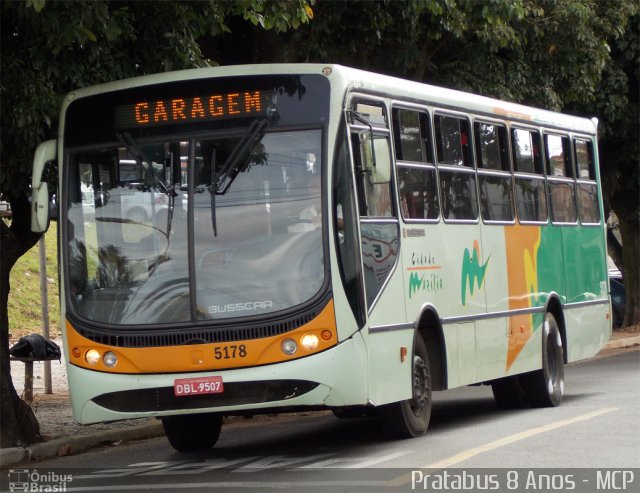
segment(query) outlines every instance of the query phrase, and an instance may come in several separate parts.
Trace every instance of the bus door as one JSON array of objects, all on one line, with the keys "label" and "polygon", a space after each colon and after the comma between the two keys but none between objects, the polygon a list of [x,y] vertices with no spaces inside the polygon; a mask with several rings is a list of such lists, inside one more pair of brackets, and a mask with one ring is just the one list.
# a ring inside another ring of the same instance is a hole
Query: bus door
[{"label": "bus door", "polygon": [[384,103],[354,100],[348,113],[350,124],[350,141],[353,159],[359,217],[360,245],[368,326],[367,340],[369,360],[369,400],[378,405],[408,398],[411,394],[410,382],[411,358],[401,358],[401,347],[406,347],[410,355],[413,341],[413,327],[407,325],[403,299],[404,284],[402,271],[399,265],[399,226],[397,208],[394,203],[390,133]]}]

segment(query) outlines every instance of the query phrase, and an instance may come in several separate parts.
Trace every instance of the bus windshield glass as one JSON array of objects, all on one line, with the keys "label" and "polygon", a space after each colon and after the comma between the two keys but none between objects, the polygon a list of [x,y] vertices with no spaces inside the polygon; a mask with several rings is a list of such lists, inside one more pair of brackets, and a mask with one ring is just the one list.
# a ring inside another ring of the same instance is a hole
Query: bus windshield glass
[{"label": "bus windshield glass", "polygon": [[[323,157],[323,121],[319,114],[312,118],[300,88],[278,96],[279,114],[274,118],[266,114],[234,121],[198,121],[183,126],[163,125],[141,131],[118,128],[127,124],[112,124],[102,142],[86,142],[99,137],[79,121],[88,111],[69,111],[66,145],[66,218],[63,244],[68,258],[66,277],[69,309],[85,320],[117,326],[175,324],[259,316],[294,308],[318,296],[326,282],[322,220],[321,181]],[[157,103],[150,103],[140,109],[129,103],[135,118],[145,123],[153,120]],[[116,121],[124,106],[110,101],[101,106],[115,107]],[[185,99],[192,108],[197,98]],[[156,101],[167,99],[161,94]]]}]

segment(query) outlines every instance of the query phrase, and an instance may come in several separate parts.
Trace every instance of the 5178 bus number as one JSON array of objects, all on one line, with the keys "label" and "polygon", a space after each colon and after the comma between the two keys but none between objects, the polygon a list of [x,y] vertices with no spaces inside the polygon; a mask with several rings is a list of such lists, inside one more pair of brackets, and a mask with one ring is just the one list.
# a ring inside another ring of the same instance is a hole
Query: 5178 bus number
[{"label": "5178 bus number", "polygon": [[229,359],[233,359],[237,357],[241,358],[245,358],[247,355],[247,347],[243,344],[238,345],[218,346],[214,347],[214,357],[216,360]]}]

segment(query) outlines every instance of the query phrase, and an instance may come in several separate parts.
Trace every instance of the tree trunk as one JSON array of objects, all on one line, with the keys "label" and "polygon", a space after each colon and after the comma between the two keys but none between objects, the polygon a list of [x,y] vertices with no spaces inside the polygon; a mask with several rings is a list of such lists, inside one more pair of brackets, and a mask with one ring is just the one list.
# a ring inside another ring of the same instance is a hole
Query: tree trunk
[{"label": "tree trunk", "polygon": [[623,248],[622,247],[624,269],[623,267],[623,277],[625,289],[626,301],[625,315],[622,326],[624,327],[640,323],[640,259],[639,255],[640,249],[640,226],[637,219],[637,215],[633,213],[628,213],[620,212],[614,210],[618,216]]},{"label": "tree trunk", "polygon": [[30,204],[25,194],[21,194],[18,198],[10,198],[13,218],[9,227],[4,221],[0,219],[0,423],[0,447],[3,448],[23,445],[42,440],[39,430],[39,425],[35,416],[29,405],[20,399],[13,384],[10,371],[9,338],[8,307],[8,300],[10,288],[10,272],[17,260],[36,244],[41,235],[30,232]]},{"label": "tree trunk", "polygon": [[622,271],[624,270],[623,251],[622,245],[618,241],[611,228],[607,227],[607,253],[612,259],[618,269]]}]

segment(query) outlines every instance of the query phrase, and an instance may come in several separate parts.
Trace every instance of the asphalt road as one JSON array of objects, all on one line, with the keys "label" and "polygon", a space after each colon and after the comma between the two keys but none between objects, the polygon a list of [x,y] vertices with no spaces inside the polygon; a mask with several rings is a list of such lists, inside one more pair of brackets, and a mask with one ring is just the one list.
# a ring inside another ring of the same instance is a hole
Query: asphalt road
[{"label": "asphalt road", "polygon": [[[148,490],[179,491],[369,491],[458,491],[474,485],[475,490],[526,491],[611,491],[618,488],[636,492],[640,490],[640,350],[624,350],[605,357],[566,367],[566,391],[563,405],[557,408],[505,411],[497,410],[489,387],[468,387],[435,394],[431,425],[426,437],[410,440],[390,440],[379,422],[368,418],[339,420],[326,412],[303,419],[224,428],[216,448],[206,453],[181,454],[174,451],[165,439],[161,438],[100,448],[78,455],[37,462],[38,474],[58,474],[39,481],[56,481],[68,491],[141,491]],[[1,490],[8,491],[4,474]]]}]

